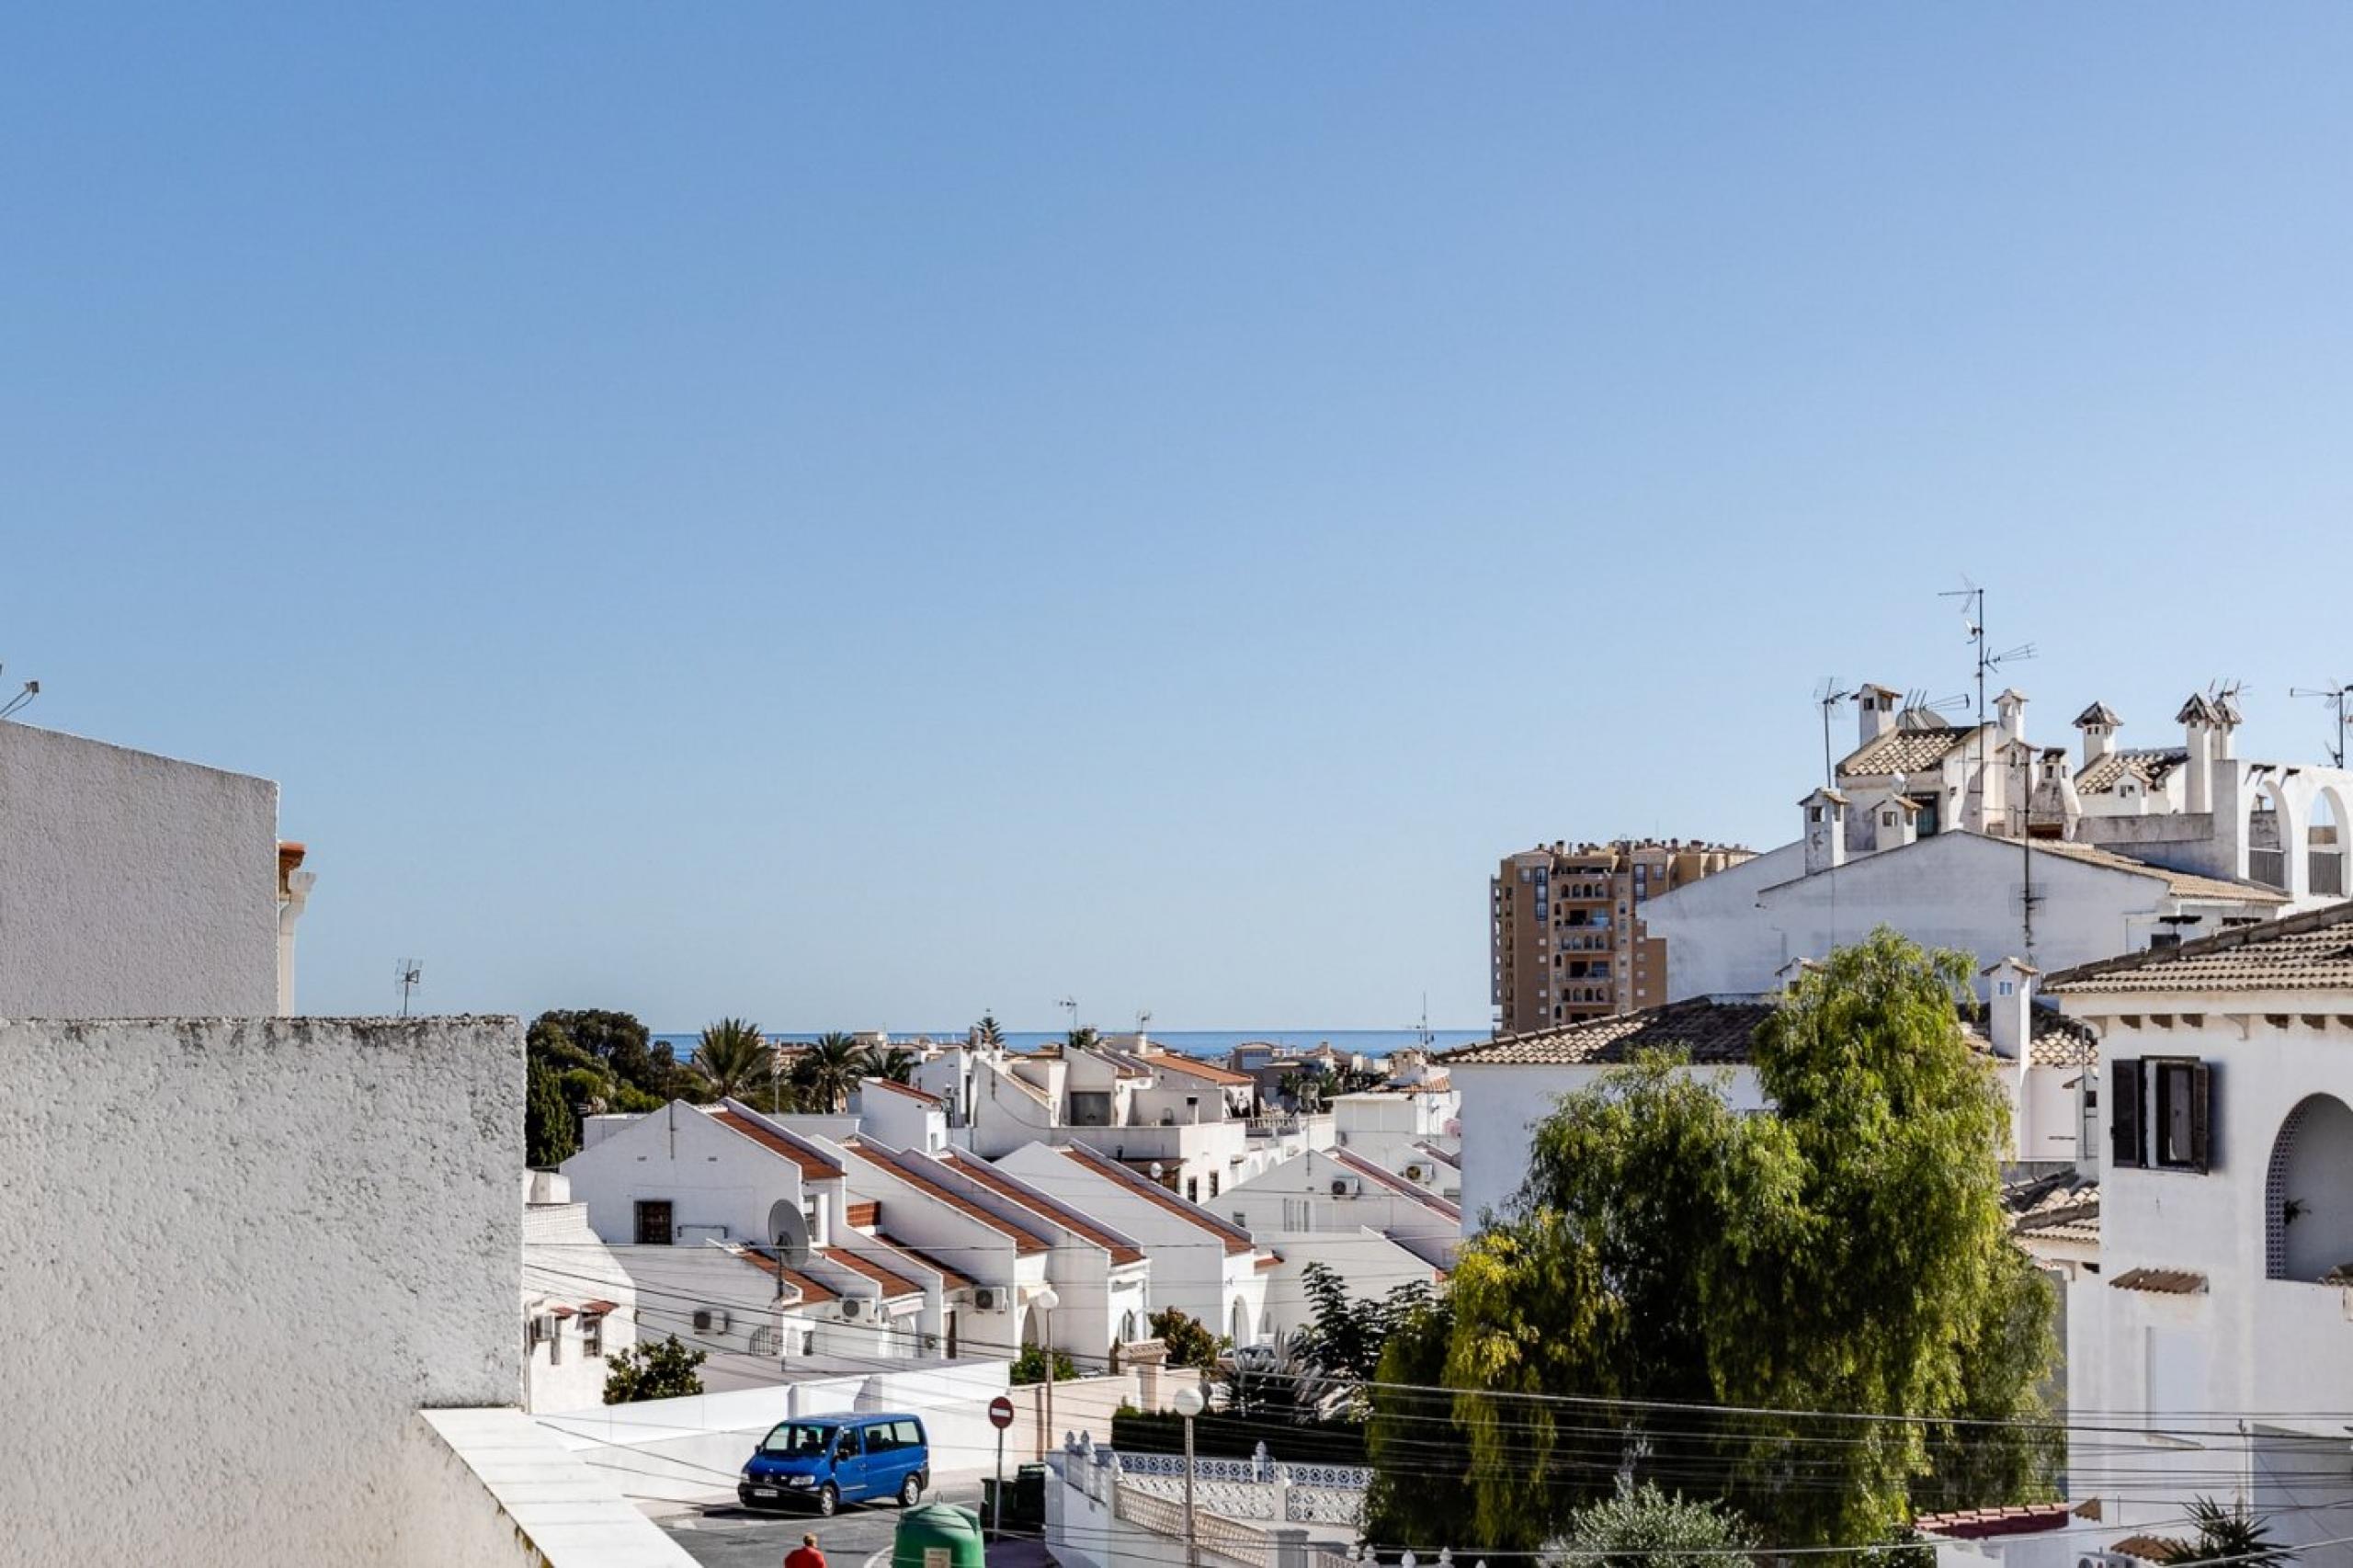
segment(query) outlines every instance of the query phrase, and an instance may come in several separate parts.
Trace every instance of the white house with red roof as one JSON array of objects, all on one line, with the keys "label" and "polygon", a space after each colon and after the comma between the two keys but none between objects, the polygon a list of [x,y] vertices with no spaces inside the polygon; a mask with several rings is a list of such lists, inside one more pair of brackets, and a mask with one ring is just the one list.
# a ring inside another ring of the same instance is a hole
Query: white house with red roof
[{"label": "white house with red roof", "polygon": [[1449,1268],[1461,1242],[1462,1210],[1431,1189],[1348,1149],[1314,1150],[1252,1178],[1227,1193],[1220,1207],[1252,1235],[1267,1238],[1288,1259],[1316,1234],[1353,1235],[1369,1231],[1421,1260],[1424,1273]]},{"label": "white house with red roof", "polygon": [[1140,1244],[1118,1228],[1061,1200],[1001,1166],[964,1152],[953,1151],[938,1157],[950,1185],[981,1207],[1047,1241],[1046,1276],[1058,1298],[1051,1326],[1034,1311],[1023,1315],[1020,1344],[1043,1343],[1050,1331],[1052,1345],[1072,1356],[1083,1375],[1113,1369],[1119,1347],[1149,1338],[1151,1263]]},{"label": "white house with red roof", "polygon": [[1030,1144],[994,1162],[1012,1176],[1138,1244],[1151,1260],[1148,1308],[1152,1312],[1175,1306],[1240,1346],[1259,1343],[1271,1332],[1266,1317],[1266,1276],[1279,1261],[1256,1244],[1249,1233],[1203,1204],[1191,1202],[1091,1143]]},{"label": "white house with red roof", "polygon": [[949,1145],[949,1126],[945,1099],[921,1087],[880,1077],[866,1077],[850,1096],[849,1109],[860,1130],[890,1147],[936,1153]]},{"label": "white house with red roof", "polygon": [[938,1353],[951,1358],[1013,1357],[1045,1326],[1030,1322],[1030,1305],[1049,1287],[1051,1239],[1038,1226],[1007,1218],[982,1200],[972,1183],[932,1156],[859,1135],[843,1144],[852,1220],[865,1222],[860,1233],[906,1256],[905,1268],[925,1267],[942,1277],[944,1298]]}]

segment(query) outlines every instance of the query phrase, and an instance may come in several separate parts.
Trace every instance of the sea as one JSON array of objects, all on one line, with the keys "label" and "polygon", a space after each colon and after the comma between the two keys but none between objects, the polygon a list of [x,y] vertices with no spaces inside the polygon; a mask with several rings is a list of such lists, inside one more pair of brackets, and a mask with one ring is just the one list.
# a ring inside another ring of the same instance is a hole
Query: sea
[{"label": "sea", "polygon": [[[1415,1029],[1274,1029],[1148,1031],[1148,1039],[1160,1048],[1200,1059],[1222,1062],[1233,1048],[1247,1043],[1273,1043],[1305,1051],[1328,1042],[1335,1050],[1375,1059],[1417,1045],[1421,1038]],[[1486,1029],[1431,1029],[1432,1049],[1447,1050],[1489,1039]],[[1018,1052],[1064,1040],[1064,1031],[1006,1031],[1007,1047]],[[892,1042],[908,1043],[926,1038],[935,1042],[961,1042],[969,1031],[961,1027],[949,1030],[891,1030]],[[699,1041],[697,1033],[665,1033],[654,1036],[655,1041],[670,1044],[680,1060],[690,1056]],[[767,1038],[779,1043],[806,1043],[817,1038],[815,1034],[771,1033]]]}]

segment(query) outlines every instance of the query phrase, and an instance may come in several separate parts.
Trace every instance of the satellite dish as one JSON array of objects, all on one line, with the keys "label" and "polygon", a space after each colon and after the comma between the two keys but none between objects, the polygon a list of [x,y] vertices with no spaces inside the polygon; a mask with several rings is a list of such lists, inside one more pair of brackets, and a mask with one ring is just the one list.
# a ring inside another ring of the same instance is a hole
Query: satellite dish
[{"label": "satellite dish", "polygon": [[798,1207],[789,1200],[779,1199],[771,1205],[767,1223],[767,1238],[786,1266],[796,1267],[807,1262],[811,1247],[807,1221]]}]

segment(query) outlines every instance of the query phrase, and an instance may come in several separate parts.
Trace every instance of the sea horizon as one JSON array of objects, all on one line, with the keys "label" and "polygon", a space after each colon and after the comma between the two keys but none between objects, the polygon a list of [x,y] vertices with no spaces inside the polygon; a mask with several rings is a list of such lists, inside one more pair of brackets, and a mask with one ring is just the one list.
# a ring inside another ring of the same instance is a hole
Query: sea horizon
[{"label": "sea horizon", "polygon": [[[1243,1044],[1270,1043],[1302,1051],[1327,1043],[1339,1050],[1376,1059],[1422,1043],[1421,1031],[1412,1028],[1380,1029],[1237,1029],[1145,1030],[1151,1042],[1166,1050],[1196,1058],[1222,1058]],[[961,1043],[967,1037],[970,1025],[949,1030],[888,1030],[892,1044]],[[1432,1028],[1427,1032],[1431,1049],[1442,1051],[1490,1039],[1490,1029]],[[1009,1030],[1004,1034],[1008,1048],[1022,1051],[1065,1040],[1066,1030],[1026,1031]],[[699,1040],[699,1031],[655,1033],[654,1041],[670,1044],[680,1060],[690,1055]],[[780,1044],[806,1044],[817,1039],[821,1031],[763,1031],[764,1038]],[[1103,1034],[1126,1034],[1129,1029],[1102,1029]]]}]

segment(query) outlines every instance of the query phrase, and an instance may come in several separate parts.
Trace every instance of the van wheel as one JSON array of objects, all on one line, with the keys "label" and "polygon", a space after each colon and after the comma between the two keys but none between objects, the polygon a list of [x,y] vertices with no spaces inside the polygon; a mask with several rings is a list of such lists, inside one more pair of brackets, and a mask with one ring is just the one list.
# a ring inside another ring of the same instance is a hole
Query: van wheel
[{"label": "van wheel", "polygon": [[821,1487],[816,1496],[816,1511],[820,1517],[831,1517],[836,1514],[839,1503],[838,1490],[833,1483],[827,1483]]},{"label": "van wheel", "polygon": [[901,1507],[913,1507],[920,1502],[924,1477],[918,1472],[911,1472],[904,1480],[899,1493],[898,1499]]}]

